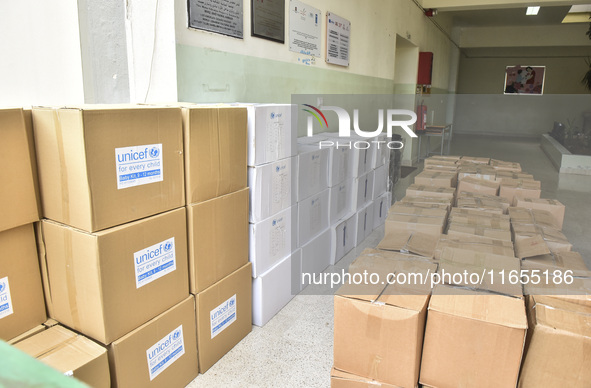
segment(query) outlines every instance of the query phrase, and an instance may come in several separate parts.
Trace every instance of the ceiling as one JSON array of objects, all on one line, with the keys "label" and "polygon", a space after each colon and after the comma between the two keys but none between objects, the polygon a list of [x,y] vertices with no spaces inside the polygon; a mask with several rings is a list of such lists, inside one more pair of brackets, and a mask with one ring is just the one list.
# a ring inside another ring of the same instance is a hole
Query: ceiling
[{"label": "ceiling", "polygon": [[452,18],[453,25],[460,27],[489,27],[514,26],[559,25],[570,10],[570,6],[554,6],[546,7],[542,6],[537,16],[526,16],[526,7],[518,8],[475,10],[451,11],[440,10],[440,15],[445,15]]}]

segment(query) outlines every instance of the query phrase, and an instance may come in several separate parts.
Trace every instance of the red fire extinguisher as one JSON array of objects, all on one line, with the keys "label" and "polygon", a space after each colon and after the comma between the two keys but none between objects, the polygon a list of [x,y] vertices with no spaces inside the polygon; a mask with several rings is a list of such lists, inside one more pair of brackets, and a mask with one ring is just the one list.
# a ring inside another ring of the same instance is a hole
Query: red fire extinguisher
[{"label": "red fire extinguisher", "polygon": [[427,116],[427,107],[428,106],[424,105],[424,101],[421,101],[417,107],[417,111],[416,112],[417,116],[417,120],[415,128],[416,133],[417,132],[422,132],[426,130]]}]

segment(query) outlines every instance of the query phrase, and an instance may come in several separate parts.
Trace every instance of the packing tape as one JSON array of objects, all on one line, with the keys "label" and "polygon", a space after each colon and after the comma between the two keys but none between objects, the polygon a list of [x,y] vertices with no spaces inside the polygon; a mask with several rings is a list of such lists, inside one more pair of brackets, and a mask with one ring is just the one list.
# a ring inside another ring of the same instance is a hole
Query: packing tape
[{"label": "packing tape", "polygon": [[65,264],[66,290],[68,298],[68,302],[70,309],[70,314],[74,328],[80,327],[80,318],[78,309],[76,280],[74,259],[72,238],[72,234],[65,230],[64,235]]},{"label": "packing tape", "polygon": [[56,141],[58,149],[58,155],[61,174],[61,182],[59,183],[62,189],[61,193],[62,209],[62,221],[68,225],[70,222],[70,202],[69,195],[68,172],[68,167],[65,158],[64,142],[61,122],[58,109],[52,109],[54,126],[56,131]]},{"label": "packing tape", "polygon": [[33,354],[29,354],[34,358],[37,359],[41,357],[45,357],[57,352],[64,348],[68,345],[71,344],[77,340],[79,336],[78,334],[74,334],[74,335],[66,340],[59,343],[49,348],[50,349],[45,349]]}]

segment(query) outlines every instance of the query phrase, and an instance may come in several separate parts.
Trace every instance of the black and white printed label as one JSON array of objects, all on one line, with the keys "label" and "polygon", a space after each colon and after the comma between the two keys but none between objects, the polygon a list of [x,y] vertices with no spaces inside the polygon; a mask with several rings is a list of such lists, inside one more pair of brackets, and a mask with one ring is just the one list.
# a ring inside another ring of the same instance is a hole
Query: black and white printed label
[{"label": "black and white printed label", "polygon": [[212,339],[236,321],[237,316],[237,312],[236,295],[233,296],[214,309],[210,313],[210,317],[211,337]]},{"label": "black and white printed label", "polygon": [[4,318],[12,314],[13,314],[13,308],[12,304],[9,284],[8,277],[3,277],[5,278],[0,279],[0,319]]},{"label": "black and white printed label", "polygon": [[147,284],[176,270],[175,239],[173,237],[169,239],[134,253],[135,277],[137,289]]},{"label": "black and white printed label", "polygon": [[181,325],[151,347],[146,351],[150,380],[152,380],[171,365],[185,353],[183,334],[183,329]]},{"label": "black and white printed label", "polygon": [[117,189],[123,189],[133,187],[156,182],[163,181],[163,171],[162,144],[147,145],[117,148],[115,149],[116,157]]}]

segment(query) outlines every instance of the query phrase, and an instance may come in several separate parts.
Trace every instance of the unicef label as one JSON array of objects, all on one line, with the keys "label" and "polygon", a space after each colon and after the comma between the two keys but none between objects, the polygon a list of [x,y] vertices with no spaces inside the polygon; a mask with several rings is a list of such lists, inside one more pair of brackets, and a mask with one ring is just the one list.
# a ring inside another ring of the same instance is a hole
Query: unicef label
[{"label": "unicef label", "polygon": [[174,237],[134,253],[135,276],[137,289],[155,280],[172,272],[176,269],[175,242]]},{"label": "unicef label", "polygon": [[182,324],[146,351],[149,370],[150,380],[152,380],[171,365],[185,353]]},{"label": "unicef label", "polygon": [[5,278],[0,279],[0,319],[4,318],[9,315],[13,314],[13,308],[11,300],[10,290],[8,281],[8,277],[3,277]]},{"label": "unicef label", "polygon": [[226,301],[210,312],[210,317],[211,337],[212,339],[236,321],[237,316],[237,312],[236,295],[234,295]]},{"label": "unicef label", "polygon": [[117,188],[122,189],[156,182],[163,181],[163,173],[162,144],[147,145],[119,148],[115,148],[116,156],[117,182]]}]

